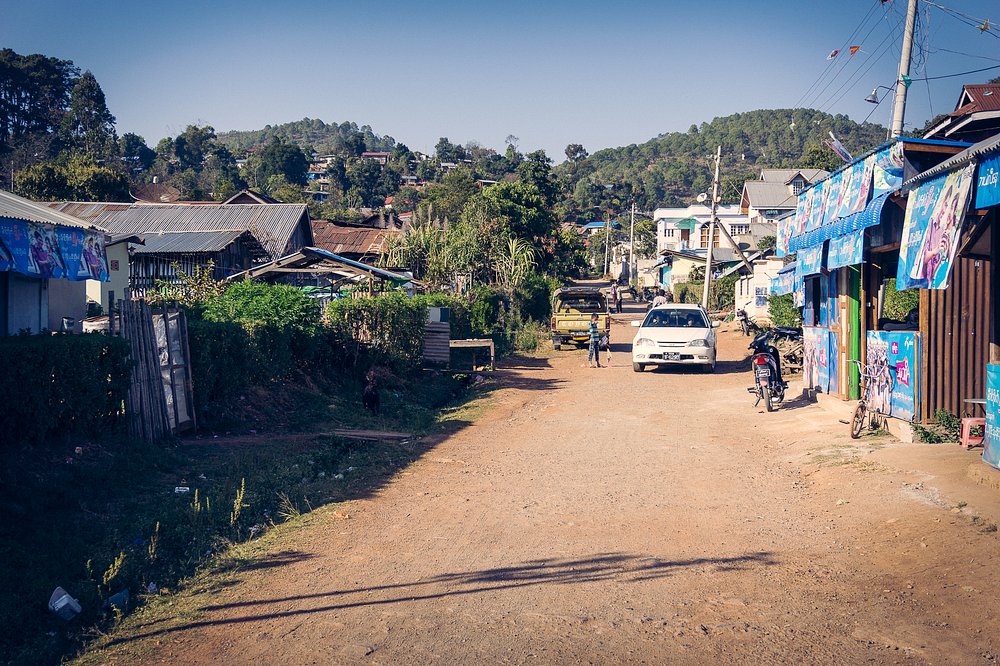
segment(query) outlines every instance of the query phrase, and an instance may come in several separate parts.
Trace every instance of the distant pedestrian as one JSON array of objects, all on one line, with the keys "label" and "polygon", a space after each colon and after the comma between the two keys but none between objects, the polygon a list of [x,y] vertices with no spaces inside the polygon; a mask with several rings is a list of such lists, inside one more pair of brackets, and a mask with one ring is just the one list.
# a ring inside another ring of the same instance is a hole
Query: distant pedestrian
[{"label": "distant pedestrian", "polygon": [[665,291],[661,288],[657,290],[657,294],[654,298],[651,304],[651,307],[656,307],[667,304],[668,302]]},{"label": "distant pedestrian", "polygon": [[616,290],[615,297],[615,310],[617,314],[621,314],[622,310],[623,290],[619,288]]},{"label": "distant pedestrian", "polygon": [[619,290],[617,283],[613,281],[611,288],[610,295],[609,312],[614,310],[617,299],[618,298]]},{"label": "distant pedestrian", "polygon": [[599,353],[601,341],[601,333],[598,326],[599,316],[595,313],[591,315],[589,327],[589,341],[588,362],[591,368],[595,367],[599,368],[602,367],[600,363]]}]

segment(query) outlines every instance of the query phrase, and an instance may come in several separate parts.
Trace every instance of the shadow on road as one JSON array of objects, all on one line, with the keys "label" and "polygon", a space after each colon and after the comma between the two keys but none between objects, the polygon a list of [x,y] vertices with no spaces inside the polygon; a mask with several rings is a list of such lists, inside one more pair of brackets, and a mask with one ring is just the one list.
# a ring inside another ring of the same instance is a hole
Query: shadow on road
[{"label": "shadow on road", "polygon": [[[762,551],[732,557],[702,558],[671,560],[625,553],[600,553],[586,558],[532,560],[511,566],[456,573],[448,573],[412,582],[320,592],[311,594],[203,606],[198,611],[207,613],[282,604],[286,610],[190,622],[143,633],[108,642],[107,646],[205,627],[246,623],[365,607],[430,600],[543,585],[572,585],[603,581],[633,583],[668,577],[681,570],[698,568],[713,572],[736,572],[778,564],[772,553]],[[287,609],[287,603],[319,600],[322,605]],[[370,598],[377,593],[388,593],[379,598]],[[350,599],[356,595],[364,595],[359,599]],[[338,603],[321,603],[334,600]]]}]

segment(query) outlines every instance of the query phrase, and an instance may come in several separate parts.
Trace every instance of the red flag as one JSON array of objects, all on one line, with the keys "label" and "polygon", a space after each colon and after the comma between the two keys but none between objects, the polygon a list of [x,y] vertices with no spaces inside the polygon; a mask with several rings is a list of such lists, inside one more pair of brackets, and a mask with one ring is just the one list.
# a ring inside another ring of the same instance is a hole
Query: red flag
[{"label": "red flag", "polygon": [[826,60],[831,60],[838,56],[841,50],[834,50],[827,56]]},{"label": "red flag", "polygon": [[849,50],[850,51],[850,55],[854,55],[859,49],[860,51],[860,46],[851,46]]}]

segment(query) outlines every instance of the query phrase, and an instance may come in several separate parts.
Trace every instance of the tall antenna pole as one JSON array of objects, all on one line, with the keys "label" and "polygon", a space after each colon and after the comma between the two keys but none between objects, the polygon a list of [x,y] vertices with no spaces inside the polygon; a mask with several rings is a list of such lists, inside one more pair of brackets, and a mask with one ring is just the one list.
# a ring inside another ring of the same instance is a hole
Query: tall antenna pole
[{"label": "tall antenna pole", "polygon": [[629,282],[631,283],[635,281],[634,269],[635,265],[634,254],[634,231],[636,207],[634,200],[631,207],[630,235],[629,256]]},{"label": "tall antenna pole", "polygon": [[611,232],[610,217],[611,215],[610,210],[606,213],[605,230],[605,240],[606,252],[604,272],[602,276],[609,273],[610,256]]},{"label": "tall antenna pole", "polygon": [[904,78],[909,76],[918,0],[909,0],[906,19],[899,71],[897,80],[891,128],[891,137],[895,138],[901,135],[903,130],[906,100],[908,88]]},{"label": "tall antenna pole", "polygon": [[717,220],[717,206],[720,198],[719,194],[720,182],[721,144],[717,149],[715,169],[712,189],[711,202],[711,212],[707,252],[706,256],[704,286],[702,306],[708,311],[711,279],[712,271],[713,251]]}]

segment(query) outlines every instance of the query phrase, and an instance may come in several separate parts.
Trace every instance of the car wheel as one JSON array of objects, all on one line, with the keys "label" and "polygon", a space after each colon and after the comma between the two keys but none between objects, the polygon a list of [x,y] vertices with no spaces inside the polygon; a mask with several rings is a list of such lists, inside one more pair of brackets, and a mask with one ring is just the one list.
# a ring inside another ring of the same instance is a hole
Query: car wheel
[{"label": "car wheel", "polygon": [[706,374],[709,374],[714,373],[715,369],[715,364],[713,363],[701,366],[702,368],[702,372]]},{"label": "car wheel", "polygon": [[644,364],[637,363],[633,363],[632,365],[633,371],[639,373],[639,372],[643,372],[645,368]]}]

